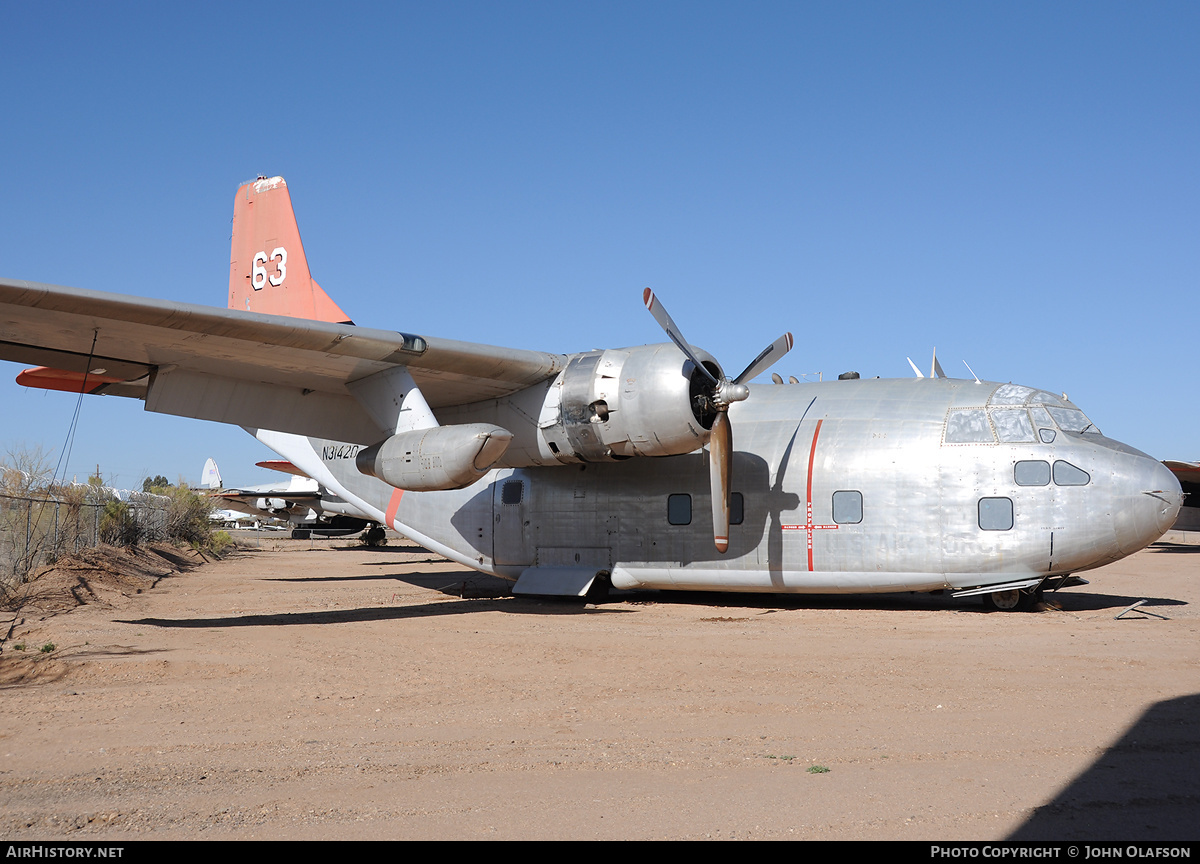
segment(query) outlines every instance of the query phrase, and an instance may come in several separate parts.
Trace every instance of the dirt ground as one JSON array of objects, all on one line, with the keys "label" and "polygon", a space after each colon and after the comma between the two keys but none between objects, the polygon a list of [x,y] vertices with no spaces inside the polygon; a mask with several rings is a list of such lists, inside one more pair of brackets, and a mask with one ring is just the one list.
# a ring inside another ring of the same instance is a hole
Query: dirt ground
[{"label": "dirt ground", "polygon": [[[349,541],[264,541],[225,560],[176,572],[145,563],[137,578],[117,578],[97,567],[48,581],[41,601],[3,619],[0,661],[0,837],[7,839],[550,839],[554,838],[873,839],[1200,839],[1200,546],[1160,545],[1087,576],[1093,584],[1057,595],[1062,608],[1030,613],[985,613],[977,601],[914,595],[828,597],[638,594],[593,606],[506,597],[502,584],[410,547],[347,548]],[[1117,612],[1144,597],[1158,618]],[[55,614],[52,596],[89,602]]]}]

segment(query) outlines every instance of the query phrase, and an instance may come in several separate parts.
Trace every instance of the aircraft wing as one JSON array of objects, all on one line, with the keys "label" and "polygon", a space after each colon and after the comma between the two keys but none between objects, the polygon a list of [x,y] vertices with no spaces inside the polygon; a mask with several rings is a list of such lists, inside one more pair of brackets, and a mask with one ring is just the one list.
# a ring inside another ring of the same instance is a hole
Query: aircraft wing
[{"label": "aircraft wing", "polygon": [[1200,483],[1200,463],[1196,462],[1188,462],[1172,460],[1164,460],[1164,464],[1172,471],[1181,482]]},{"label": "aircraft wing", "polygon": [[24,384],[78,392],[84,385],[88,391],[145,398],[147,410],[363,444],[374,444],[386,435],[345,385],[397,366],[406,366],[431,407],[445,407],[505,396],[557,374],[567,363],[562,355],[424,337],[405,333],[275,315],[156,300],[0,278],[0,359],[52,368],[22,373]]},{"label": "aircraft wing", "polygon": [[[213,495],[214,500],[220,502],[218,506],[253,515],[274,515],[298,513],[302,515],[312,510],[320,511],[322,498],[320,491],[293,493],[250,492],[241,490],[226,490]],[[269,503],[265,509],[257,505],[264,500],[268,502],[277,502],[281,505],[275,511],[271,510]]]}]

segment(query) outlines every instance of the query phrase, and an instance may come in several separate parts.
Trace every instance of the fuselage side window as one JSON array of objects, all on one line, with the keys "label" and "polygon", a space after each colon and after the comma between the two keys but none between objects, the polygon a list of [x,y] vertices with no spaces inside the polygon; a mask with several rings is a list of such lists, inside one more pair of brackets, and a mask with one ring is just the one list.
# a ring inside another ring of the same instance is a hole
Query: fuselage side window
[{"label": "fuselage side window", "polygon": [[846,490],[833,492],[833,521],[838,524],[856,524],[861,523],[863,516],[863,501],[861,492],[854,490]]},{"label": "fuselage side window", "polygon": [[1087,485],[1090,481],[1090,474],[1066,461],[1059,460],[1054,462],[1053,469],[1053,478],[1056,485],[1063,486],[1080,486]]},{"label": "fuselage side window", "polygon": [[739,525],[743,523],[744,519],[744,497],[742,493],[738,492],[733,492],[730,496],[730,505],[729,509],[731,525]]},{"label": "fuselage side window", "polygon": [[672,525],[689,525],[692,517],[692,503],[690,494],[673,494],[668,496],[668,522]]},{"label": "fuselage side window", "polygon": [[1012,500],[1004,497],[979,498],[978,507],[978,523],[981,530],[998,531],[1012,530],[1014,522]]},{"label": "fuselage side window", "polygon": [[1020,486],[1045,486],[1050,483],[1051,475],[1051,468],[1049,462],[1037,460],[1015,462],[1014,475],[1016,484]]},{"label": "fuselage side window", "polygon": [[505,505],[516,505],[522,503],[523,495],[523,482],[519,480],[514,481],[507,481],[502,485],[501,494],[501,502]]}]

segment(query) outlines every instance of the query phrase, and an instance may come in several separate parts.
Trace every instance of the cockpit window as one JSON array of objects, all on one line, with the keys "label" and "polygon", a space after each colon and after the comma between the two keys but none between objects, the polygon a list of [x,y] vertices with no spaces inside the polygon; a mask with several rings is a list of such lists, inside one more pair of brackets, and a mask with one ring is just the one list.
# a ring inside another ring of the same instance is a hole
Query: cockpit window
[{"label": "cockpit window", "polygon": [[1030,402],[1064,407],[1065,403],[1062,398],[1045,391],[1038,391],[1033,394]]},{"label": "cockpit window", "polygon": [[1035,392],[1032,388],[1008,383],[998,387],[989,400],[989,405],[1024,405],[1029,396]]},{"label": "cockpit window", "polygon": [[972,409],[956,409],[948,412],[944,436],[944,442],[950,444],[977,443],[994,443],[995,439],[984,408],[974,408]]},{"label": "cockpit window", "polygon": [[1063,408],[1048,406],[1047,410],[1061,429],[1068,432],[1090,433],[1100,435],[1099,431],[1083,412],[1077,409]]},{"label": "cockpit window", "polygon": [[1041,405],[1032,405],[1030,410],[1033,421],[1039,432],[1039,437],[1042,442],[1048,444],[1053,442],[1056,436],[1056,432],[1053,421],[1045,407]]},{"label": "cockpit window", "polygon": [[1022,408],[994,408],[989,411],[999,441],[1003,443],[1028,442],[1034,442],[1034,430],[1028,412]]}]

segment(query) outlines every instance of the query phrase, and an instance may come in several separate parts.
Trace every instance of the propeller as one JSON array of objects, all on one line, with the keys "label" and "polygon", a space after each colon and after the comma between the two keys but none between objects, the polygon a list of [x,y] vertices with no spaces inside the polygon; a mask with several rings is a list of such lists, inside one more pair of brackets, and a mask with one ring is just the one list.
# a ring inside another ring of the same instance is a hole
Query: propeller
[{"label": "propeller", "polygon": [[644,304],[671,340],[709,381],[711,387],[695,396],[699,413],[716,413],[709,437],[710,484],[712,503],[714,541],[717,550],[722,553],[727,552],[729,529],[729,507],[733,446],[731,426],[727,414],[730,404],[747,399],[751,392],[746,383],[765,371],[793,347],[793,336],[789,331],[769,345],[734,379],[722,376],[719,380],[699,359],[663,305],[648,286],[643,293]]}]

